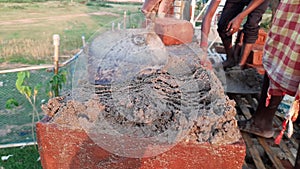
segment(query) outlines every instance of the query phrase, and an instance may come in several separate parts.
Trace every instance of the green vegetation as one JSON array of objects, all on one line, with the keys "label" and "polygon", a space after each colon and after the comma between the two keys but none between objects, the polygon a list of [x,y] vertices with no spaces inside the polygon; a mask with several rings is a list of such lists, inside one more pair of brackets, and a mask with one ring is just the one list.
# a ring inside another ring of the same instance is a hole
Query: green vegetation
[{"label": "green vegetation", "polygon": [[85,5],[90,6],[95,6],[100,7],[111,8],[113,7],[106,2],[104,1],[90,1],[92,2],[87,2],[87,4]]},{"label": "green vegetation", "polygon": [[12,98],[11,98],[7,100],[5,106],[6,109],[11,109],[15,107],[19,106],[19,104],[16,99]]},{"label": "green vegetation", "polygon": [[[122,22],[124,11],[127,11],[127,14],[141,14],[139,9],[141,4],[108,3],[108,2],[100,0],[84,1],[64,1],[24,0],[0,0],[0,62],[34,64],[52,64],[53,46],[52,38],[53,34],[60,34],[61,43],[60,47],[61,55],[65,59],[70,57],[77,53],[78,49],[82,47],[82,34],[88,42],[95,33],[100,33],[111,28],[111,22]],[[137,27],[137,24],[132,24],[128,27]],[[22,3],[11,3],[13,2],[24,2]]]},{"label": "green vegetation", "polygon": [[30,79],[30,72],[28,71],[24,72],[18,72],[17,77],[17,79],[15,84],[18,91],[23,95],[24,95],[32,107],[33,109],[32,117],[33,115],[33,121],[31,122],[34,122],[34,115],[36,114],[38,119],[39,119],[38,112],[35,105],[36,103],[36,98],[39,91],[41,87],[41,83],[38,83],[33,87],[28,84],[28,82]]},{"label": "green vegetation", "polygon": [[[43,112],[41,110],[41,105],[46,102],[49,98],[47,95],[46,87],[50,80],[53,74],[45,71],[45,69],[41,69],[43,70],[30,71],[30,75],[24,73],[20,73],[18,78],[17,73],[0,74],[0,80],[3,84],[0,88],[0,127],[1,134],[0,137],[0,144],[5,144],[17,142],[25,142],[34,140],[35,136],[32,136],[33,126],[38,119],[43,116]],[[42,88],[37,84],[41,84]],[[16,81],[18,86],[16,88]],[[22,92],[20,93],[17,88]]]},{"label": "green vegetation", "polygon": [[65,84],[67,81],[66,76],[67,78],[67,72],[65,71],[59,71],[58,74],[54,74],[50,80],[48,84],[49,84],[48,87],[49,88],[48,91],[49,91],[48,93],[49,97],[54,97],[52,96],[56,97],[59,96],[59,91],[62,90],[63,84]]},{"label": "green vegetation", "polygon": [[[31,117],[32,115],[32,125],[31,123],[32,128],[31,133],[32,131],[32,138],[35,138],[35,121],[40,121],[39,114],[39,113],[36,107],[36,98],[39,91],[41,87],[41,85],[42,84],[38,83],[33,87],[29,85],[27,81],[31,80],[30,79],[30,72],[26,71],[27,72],[18,72],[17,77],[18,77],[16,81],[16,87],[19,92],[26,97],[27,101],[29,102],[32,107],[32,112]],[[37,119],[35,120],[35,116]]]},{"label": "green vegetation", "polygon": [[24,146],[26,147],[22,147],[8,148],[0,149],[0,156],[7,156],[12,155],[7,160],[3,161],[1,159],[0,164],[0,168],[9,169],[42,169],[41,164],[39,158],[39,154],[36,146]]}]

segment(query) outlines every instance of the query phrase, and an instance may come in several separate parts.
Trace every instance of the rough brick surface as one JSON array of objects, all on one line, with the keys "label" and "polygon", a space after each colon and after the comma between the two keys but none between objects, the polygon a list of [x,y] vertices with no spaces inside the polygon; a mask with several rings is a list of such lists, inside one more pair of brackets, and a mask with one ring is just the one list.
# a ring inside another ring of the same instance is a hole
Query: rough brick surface
[{"label": "rough brick surface", "polygon": [[255,44],[264,45],[266,41],[267,37],[267,34],[263,29],[259,29],[258,37],[255,43]]},{"label": "rough brick surface", "polygon": [[263,51],[261,50],[253,50],[253,61],[252,61],[254,65],[262,65],[262,63]]},{"label": "rough brick surface", "polygon": [[162,40],[165,45],[175,45],[187,43],[193,42],[192,41],[194,33],[193,27],[191,23],[185,20],[180,20],[172,18],[156,18],[155,23],[155,31],[159,36]]},{"label": "rough brick surface", "polygon": [[60,127],[55,124],[38,122],[37,127],[38,144],[41,158],[41,162],[44,169],[95,169],[161,169],[159,168],[169,169],[238,169],[242,168],[246,151],[245,145],[243,141],[234,144],[218,146],[205,143],[198,143],[182,142],[173,147],[171,150],[157,156],[149,158],[127,158],[114,155],[101,148],[94,143],[83,130],[64,128]]}]

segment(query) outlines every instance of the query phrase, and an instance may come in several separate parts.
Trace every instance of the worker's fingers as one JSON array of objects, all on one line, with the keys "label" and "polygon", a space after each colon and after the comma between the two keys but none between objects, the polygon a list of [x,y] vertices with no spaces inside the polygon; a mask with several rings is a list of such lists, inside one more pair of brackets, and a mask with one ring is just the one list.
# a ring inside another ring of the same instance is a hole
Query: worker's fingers
[{"label": "worker's fingers", "polygon": [[202,66],[208,70],[212,70],[213,68],[212,67],[212,63],[207,59],[203,59],[205,60],[201,60],[200,63]]},{"label": "worker's fingers", "polygon": [[229,22],[227,26],[226,31],[230,31],[230,30],[232,26],[232,22]]}]

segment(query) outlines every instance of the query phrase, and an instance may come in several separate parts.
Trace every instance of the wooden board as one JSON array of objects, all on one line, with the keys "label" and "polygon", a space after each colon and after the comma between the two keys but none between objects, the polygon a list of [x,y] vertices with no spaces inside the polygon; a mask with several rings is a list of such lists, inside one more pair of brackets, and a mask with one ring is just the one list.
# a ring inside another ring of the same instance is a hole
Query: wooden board
[{"label": "wooden board", "polygon": [[[270,139],[266,139],[249,133],[241,132],[247,147],[247,154],[249,154],[253,164],[250,164],[249,157],[245,157],[248,159],[248,162],[245,161],[244,168],[252,168],[249,166],[253,166],[257,169],[293,169],[296,159],[295,153],[293,154],[291,150],[292,148],[297,150],[299,142],[295,137],[287,138],[286,132],[280,144],[278,146],[273,142],[281,128],[282,118],[278,117],[274,117],[274,124],[278,127],[280,127],[276,129],[276,134]],[[252,116],[251,111],[255,110],[257,106],[257,100],[253,98],[250,94],[247,95],[229,94],[227,95],[236,102],[237,116],[236,115],[237,120],[243,120],[250,119]],[[262,150],[257,150],[257,147],[261,147]]]}]

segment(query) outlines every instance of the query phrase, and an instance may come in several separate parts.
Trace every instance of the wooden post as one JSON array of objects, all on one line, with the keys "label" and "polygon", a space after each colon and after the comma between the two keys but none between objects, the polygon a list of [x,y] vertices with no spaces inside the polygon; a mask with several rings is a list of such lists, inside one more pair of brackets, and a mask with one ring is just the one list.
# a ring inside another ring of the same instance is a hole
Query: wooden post
[{"label": "wooden post", "polygon": [[54,67],[55,71],[54,71],[56,75],[58,73],[58,69],[59,65],[58,67],[59,55],[59,50],[60,42],[60,38],[58,34],[54,34],[53,37],[54,53]]},{"label": "wooden post", "polygon": [[84,48],[86,45],[85,37],[86,36],[82,35],[82,42]]},{"label": "wooden post", "polygon": [[124,11],[124,29],[126,29],[126,11]]},{"label": "wooden post", "polygon": [[191,3],[191,16],[190,21],[193,25],[194,26],[195,26],[195,22],[194,18],[195,12],[196,0],[192,0]]},{"label": "wooden post", "polygon": [[112,22],[112,31],[114,31],[115,24],[116,23]]},{"label": "wooden post", "polygon": [[[59,50],[60,42],[60,38],[58,34],[54,34],[53,37],[54,53],[54,72],[56,76],[58,74],[59,66]],[[58,94],[58,84],[56,84],[57,86],[56,85],[54,93],[56,97],[57,95],[58,97],[59,92]]]}]

